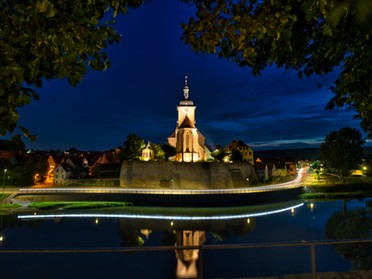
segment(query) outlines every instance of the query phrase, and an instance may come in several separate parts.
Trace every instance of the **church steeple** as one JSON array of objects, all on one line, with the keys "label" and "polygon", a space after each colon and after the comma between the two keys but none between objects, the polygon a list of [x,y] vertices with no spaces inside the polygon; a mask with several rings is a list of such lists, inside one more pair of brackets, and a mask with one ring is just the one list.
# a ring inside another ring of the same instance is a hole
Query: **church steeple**
[{"label": "church steeple", "polygon": [[178,115],[177,125],[175,131],[168,139],[168,143],[176,148],[176,154],[174,160],[181,162],[189,162],[204,161],[206,157],[204,148],[205,146],[205,140],[204,136],[200,133],[196,127],[195,123],[195,111],[196,107],[193,102],[189,97],[188,76],[185,76],[183,92],[184,98],[179,103],[177,107]]},{"label": "church steeple", "polygon": [[187,100],[189,97],[189,90],[187,82],[188,80],[188,76],[185,76],[185,85],[183,91],[185,100]]}]

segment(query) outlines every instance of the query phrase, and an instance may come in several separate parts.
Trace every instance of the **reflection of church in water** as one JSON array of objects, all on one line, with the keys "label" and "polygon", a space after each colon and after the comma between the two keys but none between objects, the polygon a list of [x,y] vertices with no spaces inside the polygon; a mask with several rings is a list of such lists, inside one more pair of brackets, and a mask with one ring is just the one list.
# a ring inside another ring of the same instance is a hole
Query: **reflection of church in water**
[{"label": "reflection of church in water", "polygon": [[[177,249],[176,252],[177,263],[176,270],[176,274],[177,278],[197,278],[198,276],[197,260],[199,259],[199,249]],[[205,231],[195,230],[197,231],[189,230],[182,230],[176,232],[176,245],[185,246],[198,246],[203,244],[206,240]]]},{"label": "reflection of church in water", "polygon": [[177,106],[178,116],[177,125],[175,131],[168,138],[168,143],[176,148],[176,154],[174,160],[180,162],[189,162],[206,161],[207,159],[206,153],[208,153],[205,144],[205,138],[199,131],[196,127],[195,115],[195,111],[196,107],[193,102],[193,101],[189,99],[189,88],[187,82],[187,75],[185,78],[185,85],[183,91],[184,95],[184,99],[180,101],[179,105]]},{"label": "reflection of church in water", "polygon": [[203,277],[199,269],[202,262],[200,251],[197,246],[205,245],[207,241],[207,232],[210,232],[208,238],[226,239],[235,235],[245,235],[253,231],[256,226],[255,218],[241,219],[235,219],[223,221],[192,221],[170,222],[167,220],[147,220],[144,228],[144,220],[138,219],[127,219],[123,218],[119,220],[119,233],[123,246],[140,246],[144,245],[151,240],[151,234],[155,231],[163,231],[163,237],[162,241],[163,245],[174,245],[175,249],[176,265],[175,272],[176,278],[198,278]]}]

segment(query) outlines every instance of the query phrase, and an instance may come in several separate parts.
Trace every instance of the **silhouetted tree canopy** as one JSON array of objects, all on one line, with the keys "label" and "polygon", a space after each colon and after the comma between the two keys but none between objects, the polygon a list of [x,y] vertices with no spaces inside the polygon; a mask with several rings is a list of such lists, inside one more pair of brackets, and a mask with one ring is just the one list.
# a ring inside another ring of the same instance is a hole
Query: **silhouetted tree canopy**
[{"label": "silhouetted tree canopy", "polygon": [[[372,1],[364,0],[347,1],[337,0],[320,1],[308,0],[215,0],[181,0],[195,4],[197,11],[187,24],[183,24],[184,32],[182,39],[196,52],[213,53],[221,57],[235,62],[240,66],[250,66],[257,75],[266,67],[273,64],[281,68],[297,70],[300,77],[328,73],[340,66],[341,72],[332,89],[335,95],[330,101],[327,108],[331,109],[337,106],[346,106],[355,108],[363,129],[371,133],[372,129],[372,95],[370,69],[372,62],[371,26],[372,22]],[[145,0],[97,0],[93,1],[75,0],[53,0],[24,1],[7,0],[0,3],[0,135],[4,135],[18,127],[27,135],[32,136],[24,127],[18,126],[19,115],[17,109],[39,98],[36,90],[41,87],[44,80],[65,79],[72,85],[76,85],[90,69],[104,70],[111,65],[105,51],[108,46],[121,40],[113,26],[116,14],[124,14],[130,9],[139,7]]]},{"label": "silhouetted tree canopy", "polygon": [[144,140],[139,136],[133,133],[129,134],[126,140],[123,144],[122,159],[125,160],[136,159],[140,157],[141,155],[141,151],[145,146]]},{"label": "silhouetted tree canopy", "polygon": [[227,155],[226,151],[225,151],[222,149],[218,149],[214,151],[211,154],[211,155],[214,159],[215,160],[219,162],[222,162]]},{"label": "silhouetted tree canopy", "polygon": [[[360,208],[347,212],[337,212],[331,215],[326,224],[326,235],[328,239],[351,239],[370,238],[372,231],[371,204],[368,204],[368,210]],[[344,244],[336,245],[336,249],[340,255],[346,259],[351,261],[354,270],[370,270],[372,267],[372,259],[370,256],[372,252],[372,245],[369,243],[361,243],[359,244]]]},{"label": "silhouetted tree canopy", "polygon": [[345,127],[337,131],[333,131],[328,134],[325,139],[320,146],[320,153],[322,160],[324,160],[328,163],[330,167],[335,168],[338,172],[343,183],[345,183],[345,176],[348,175],[353,166],[360,163],[363,155],[363,150],[362,146],[365,142],[362,137],[361,132],[354,128]]},{"label": "silhouetted tree canopy", "polygon": [[201,53],[210,53],[234,62],[243,67],[247,66],[252,68],[254,74],[259,75],[262,70],[270,65],[275,65],[280,68],[297,70],[299,77],[326,74],[338,67],[342,70],[332,89],[335,95],[327,105],[328,110],[338,106],[345,106],[353,108],[357,111],[356,117],[361,119],[361,127],[371,135],[372,129],[372,78],[370,68],[372,64],[372,1],[364,0],[322,0],[318,1],[310,0],[215,0],[183,0],[186,2],[195,4],[197,10],[195,16],[191,17],[187,23],[183,25],[183,41],[195,51]]},{"label": "silhouetted tree canopy", "polygon": [[[8,132],[12,132],[18,125],[19,116],[17,109],[39,98],[36,90],[41,87],[44,80],[59,79],[66,79],[73,86],[80,82],[89,69],[98,70],[104,70],[111,65],[105,51],[109,45],[120,41],[120,36],[113,27],[114,19],[117,14],[125,14],[131,8],[136,8],[145,1],[141,0],[97,0],[93,1],[77,0],[42,0],[34,1],[26,0],[20,1],[9,0],[0,2],[0,135],[4,135]],[[24,127],[18,127],[26,134],[32,137]]]},{"label": "silhouetted tree canopy", "polygon": [[167,143],[161,145],[161,149],[162,149],[164,153],[164,157],[166,161],[169,160],[169,157],[172,157],[176,155],[176,148]]},{"label": "silhouetted tree canopy", "polygon": [[154,153],[154,159],[157,160],[164,160],[164,154],[165,154],[161,146],[157,144],[153,143],[150,144],[150,145]]},{"label": "silhouetted tree canopy", "polygon": [[243,156],[239,150],[232,150],[231,152],[230,161],[235,162],[241,162],[243,160]]}]

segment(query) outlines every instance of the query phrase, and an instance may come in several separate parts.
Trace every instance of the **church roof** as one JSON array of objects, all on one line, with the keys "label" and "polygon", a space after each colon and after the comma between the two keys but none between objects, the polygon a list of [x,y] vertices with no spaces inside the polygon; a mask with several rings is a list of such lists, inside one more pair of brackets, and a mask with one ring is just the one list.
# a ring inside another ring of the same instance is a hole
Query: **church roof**
[{"label": "church roof", "polygon": [[195,128],[194,122],[193,124],[192,122],[188,116],[186,116],[184,120],[179,127],[180,128]]}]

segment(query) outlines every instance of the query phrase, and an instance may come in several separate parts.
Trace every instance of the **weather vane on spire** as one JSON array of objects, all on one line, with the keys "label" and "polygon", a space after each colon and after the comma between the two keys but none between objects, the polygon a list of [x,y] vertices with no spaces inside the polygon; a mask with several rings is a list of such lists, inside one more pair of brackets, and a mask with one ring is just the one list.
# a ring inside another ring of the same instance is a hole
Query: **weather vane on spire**
[{"label": "weather vane on spire", "polygon": [[188,80],[188,76],[185,76],[185,85],[183,91],[185,100],[186,99],[188,99],[189,95],[189,89],[187,84]]}]

